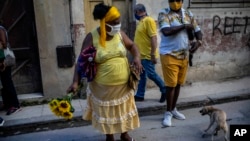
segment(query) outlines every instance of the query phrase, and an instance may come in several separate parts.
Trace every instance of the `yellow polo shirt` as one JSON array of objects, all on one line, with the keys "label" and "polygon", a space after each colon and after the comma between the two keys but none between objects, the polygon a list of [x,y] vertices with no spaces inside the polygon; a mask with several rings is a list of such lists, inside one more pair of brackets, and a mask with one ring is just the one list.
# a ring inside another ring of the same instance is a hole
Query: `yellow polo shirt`
[{"label": "yellow polo shirt", "polygon": [[[139,21],[139,23],[137,24],[134,41],[135,43],[138,47],[140,52],[141,58],[142,59],[146,59],[150,60],[151,58],[151,37],[156,36],[157,36],[157,27],[154,19],[149,16],[146,16],[146,17]],[[155,53],[155,57],[158,58],[159,56],[159,50],[157,46]]]}]

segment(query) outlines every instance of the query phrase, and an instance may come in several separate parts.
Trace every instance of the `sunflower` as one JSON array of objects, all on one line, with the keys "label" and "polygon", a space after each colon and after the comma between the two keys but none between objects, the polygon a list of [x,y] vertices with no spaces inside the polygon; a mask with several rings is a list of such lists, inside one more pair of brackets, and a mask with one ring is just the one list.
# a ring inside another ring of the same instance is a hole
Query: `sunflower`
[{"label": "sunflower", "polygon": [[57,107],[59,103],[60,102],[56,99],[52,99],[49,103],[49,106],[52,112],[55,108],[57,108]]},{"label": "sunflower", "polygon": [[81,83],[80,83],[76,92],[73,92],[69,93],[61,98],[56,98],[51,100],[48,104],[50,109],[53,114],[59,117],[63,117],[63,118],[68,120],[73,118],[73,114],[75,110],[71,103],[73,96],[74,96],[80,91],[83,86],[82,80]]},{"label": "sunflower", "polygon": [[51,111],[57,116],[61,116],[62,114],[59,109],[59,107],[57,107],[53,110]]},{"label": "sunflower", "polygon": [[58,106],[60,111],[64,113],[65,112],[66,112],[70,111],[71,107],[70,103],[66,100],[61,100],[63,101],[60,101]]},{"label": "sunflower", "polygon": [[64,119],[72,119],[73,115],[74,114],[68,111],[63,113],[62,112],[62,117],[64,117]]}]

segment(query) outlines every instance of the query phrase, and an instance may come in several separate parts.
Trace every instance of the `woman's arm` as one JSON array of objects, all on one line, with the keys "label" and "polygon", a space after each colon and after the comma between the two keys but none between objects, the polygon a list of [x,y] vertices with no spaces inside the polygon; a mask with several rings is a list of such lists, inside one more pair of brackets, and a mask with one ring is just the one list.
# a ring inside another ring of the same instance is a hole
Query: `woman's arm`
[{"label": "woman's arm", "polygon": [[140,58],[140,54],[138,49],[135,43],[122,31],[121,30],[121,35],[124,42],[125,46],[127,49],[128,50],[129,50],[133,57],[133,64],[131,65],[136,65],[134,66],[138,69],[136,70],[141,73],[143,68],[141,64]]},{"label": "woman's arm", "polygon": [[7,46],[7,41],[6,34],[4,30],[5,29],[0,28],[0,47],[5,49]]},{"label": "woman's arm", "polygon": [[[77,69],[78,65],[78,62],[76,62],[75,65],[73,79],[73,81],[71,85],[67,90],[67,92],[72,92],[70,91],[76,92],[76,90],[77,90],[80,79],[81,79],[79,74],[78,71],[78,67]],[[92,46],[93,45],[92,38],[92,34],[90,33],[88,33],[85,38],[82,45],[81,51],[85,48],[89,46]]]}]

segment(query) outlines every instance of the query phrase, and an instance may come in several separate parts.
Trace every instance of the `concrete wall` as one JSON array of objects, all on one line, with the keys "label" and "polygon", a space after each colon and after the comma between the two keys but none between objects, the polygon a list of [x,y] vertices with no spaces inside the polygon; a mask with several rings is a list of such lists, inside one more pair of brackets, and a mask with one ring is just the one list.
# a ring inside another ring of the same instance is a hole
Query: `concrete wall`
[{"label": "concrete wall", "polygon": [[[194,67],[190,67],[188,79],[197,81],[212,80],[221,79],[231,77],[238,77],[250,74],[250,48],[249,44],[250,34],[250,29],[249,20],[245,19],[249,14],[250,8],[245,8],[217,9],[191,9],[196,16],[201,27],[203,34],[203,44],[202,46],[194,57]],[[239,24],[240,26],[235,25]],[[233,22],[235,19],[235,23]]]},{"label": "concrete wall", "polygon": [[83,36],[84,36],[83,23],[84,14],[83,13],[83,0],[72,0],[72,14],[73,28],[71,32],[70,28],[70,17],[69,0],[52,1],[50,0],[34,0],[34,6],[38,39],[38,43],[41,69],[44,98],[53,97],[57,97],[66,93],[66,90],[71,83],[74,69],[74,67],[68,68],[59,68],[57,62],[56,46],[65,45],[72,45],[71,33],[73,33],[73,38],[75,49],[76,54],[78,55],[80,49]]},{"label": "concrete wall", "polygon": [[[195,54],[193,58],[193,67],[190,67],[188,73],[187,81],[199,81],[216,80],[233,77],[239,77],[244,76],[250,74],[250,36],[249,14],[250,8],[218,8],[208,9],[210,8],[202,9],[196,8],[194,9],[190,8],[198,22],[202,30],[203,34],[203,44],[201,48]],[[147,0],[136,0],[135,4],[136,3],[141,3],[145,5],[148,13],[151,16],[157,21],[158,12],[162,8],[168,7],[168,0],[159,0],[155,1]],[[161,67],[160,63],[157,66],[157,71],[162,75]],[[236,19],[236,24],[240,24],[243,26],[233,26],[233,20]],[[184,1],[183,7],[187,9],[188,1]],[[150,80],[148,86],[149,87],[155,86]],[[230,33],[233,29],[238,32],[239,33]],[[225,23],[225,17],[227,17],[227,23]],[[158,42],[160,42],[160,36],[158,36]],[[226,34],[224,34],[224,30],[226,27]],[[215,26],[219,24],[217,29]],[[220,18],[220,24],[218,23]]]}]

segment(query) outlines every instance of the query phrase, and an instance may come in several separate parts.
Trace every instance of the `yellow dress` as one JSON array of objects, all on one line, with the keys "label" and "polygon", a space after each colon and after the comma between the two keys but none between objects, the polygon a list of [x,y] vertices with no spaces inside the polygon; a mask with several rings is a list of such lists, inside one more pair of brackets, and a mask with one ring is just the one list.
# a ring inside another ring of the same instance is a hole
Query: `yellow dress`
[{"label": "yellow dress", "polygon": [[84,120],[91,120],[93,127],[97,129],[104,134],[110,134],[121,133],[129,131],[139,127],[140,125],[138,114],[134,99],[134,91],[127,86],[127,83],[129,75],[129,68],[128,61],[126,55],[126,50],[120,38],[119,34],[115,35],[112,40],[106,42],[106,47],[102,47],[99,43],[99,35],[96,29],[92,33],[93,40],[93,44],[97,50],[95,60],[97,64],[97,73],[95,77],[94,81],[89,83],[89,91],[87,94],[87,106],[84,112],[83,117]]}]

